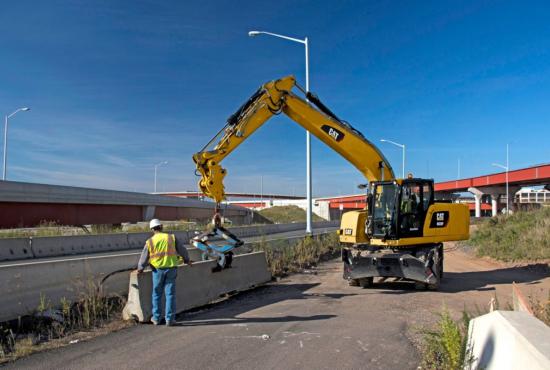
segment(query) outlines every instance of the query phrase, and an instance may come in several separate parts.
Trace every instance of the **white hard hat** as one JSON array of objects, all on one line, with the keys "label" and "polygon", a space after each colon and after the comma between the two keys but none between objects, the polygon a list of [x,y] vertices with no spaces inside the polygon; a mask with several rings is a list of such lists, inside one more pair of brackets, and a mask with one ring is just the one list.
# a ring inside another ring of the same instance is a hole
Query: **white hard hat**
[{"label": "white hard hat", "polygon": [[152,219],[150,222],[149,227],[150,225],[150,229],[152,229],[159,226],[162,226],[162,224],[159,219]]}]

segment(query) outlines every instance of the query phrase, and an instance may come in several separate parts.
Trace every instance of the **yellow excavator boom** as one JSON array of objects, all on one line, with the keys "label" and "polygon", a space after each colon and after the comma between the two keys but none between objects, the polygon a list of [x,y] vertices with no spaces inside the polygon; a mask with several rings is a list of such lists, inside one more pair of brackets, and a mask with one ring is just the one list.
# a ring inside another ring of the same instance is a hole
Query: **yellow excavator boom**
[{"label": "yellow excavator boom", "polygon": [[[365,177],[368,181],[391,180],[395,177],[390,164],[376,146],[350,125],[340,119],[320,102],[315,95],[305,92],[296,82],[292,75],[263,84],[258,90],[237,112],[230,116],[224,128],[200,151],[193,155],[197,170],[200,174],[199,188],[207,196],[213,199],[218,203],[225,199],[223,180],[227,172],[219,163],[226,157],[268,120],[275,115],[283,113],[318,138],[357,168]],[[308,101],[303,99],[291,91],[295,86],[304,93]]]}]

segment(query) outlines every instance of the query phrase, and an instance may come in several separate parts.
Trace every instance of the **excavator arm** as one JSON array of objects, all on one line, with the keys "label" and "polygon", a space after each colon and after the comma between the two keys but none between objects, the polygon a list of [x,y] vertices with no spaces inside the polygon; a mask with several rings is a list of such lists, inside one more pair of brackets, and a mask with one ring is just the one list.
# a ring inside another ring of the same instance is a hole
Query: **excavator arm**
[{"label": "excavator arm", "polygon": [[[234,114],[230,116],[222,130],[200,151],[193,155],[197,170],[200,175],[199,188],[207,196],[213,199],[218,203],[225,199],[223,180],[227,172],[219,163],[226,157],[267,121],[273,116],[283,113],[337,152],[359,170],[368,181],[387,180],[394,180],[394,173],[389,163],[377,147],[349,124],[341,120],[325,106],[315,95],[306,92],[296,82],[294,76],[288,76],[277,80],[271,81],[261,86],[246,103],[241,106]],[[297,87],[307,97],[307,101],[292,92],[293,87]]]}]

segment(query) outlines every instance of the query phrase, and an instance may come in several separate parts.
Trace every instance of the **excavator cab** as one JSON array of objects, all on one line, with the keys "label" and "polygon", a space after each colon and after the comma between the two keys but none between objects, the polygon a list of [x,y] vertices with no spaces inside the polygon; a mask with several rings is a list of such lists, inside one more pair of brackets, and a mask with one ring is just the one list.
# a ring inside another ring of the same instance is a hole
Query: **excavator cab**
[{"label": "excavator cab", "polygon": [[429,206],[434,203],[433,196],[433,180],[419,179],[410,179],[372,183],[372,196],[368,196],[368,212],[367,235],[372,238],[387,240],[394,240],[402,238],[418,237],[422,237],[423,231],[423,227]]}]

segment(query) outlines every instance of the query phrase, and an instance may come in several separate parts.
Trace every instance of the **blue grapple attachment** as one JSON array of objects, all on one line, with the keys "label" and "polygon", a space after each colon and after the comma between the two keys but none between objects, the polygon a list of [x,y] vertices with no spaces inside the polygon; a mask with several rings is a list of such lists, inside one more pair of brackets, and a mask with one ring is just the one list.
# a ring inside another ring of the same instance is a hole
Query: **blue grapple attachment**
[{"label": "blue grapple attachment", "polygon": [[192,240],[192,245],[202,251],[202,260],[208,260],[212,259],[216,260],[217,264],[213,269],[213,272],[221,271],[223,269],[231,267],[233,253],[233,249],[237,248],[243,245],[245,243],[242,241],[228,230],[216,224],[212,230],[196,235]]}]

